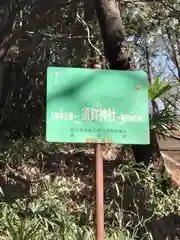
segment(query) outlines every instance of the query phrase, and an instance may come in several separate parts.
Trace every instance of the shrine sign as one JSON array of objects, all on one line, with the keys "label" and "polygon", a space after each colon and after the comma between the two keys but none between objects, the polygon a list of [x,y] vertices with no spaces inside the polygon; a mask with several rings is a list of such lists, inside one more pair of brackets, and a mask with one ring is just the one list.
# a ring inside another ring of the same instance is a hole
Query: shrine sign
[{"label": "shrine sign", "polygon": [[143,71],[123,71],[79,68],[57,67],[49,67],[47,71],[47,89],[46,124],[46,139],[48,142],[75,143],[105,143],[128,144],[149,144],[149,120],[148,97],[148,81],[147,74]]}]

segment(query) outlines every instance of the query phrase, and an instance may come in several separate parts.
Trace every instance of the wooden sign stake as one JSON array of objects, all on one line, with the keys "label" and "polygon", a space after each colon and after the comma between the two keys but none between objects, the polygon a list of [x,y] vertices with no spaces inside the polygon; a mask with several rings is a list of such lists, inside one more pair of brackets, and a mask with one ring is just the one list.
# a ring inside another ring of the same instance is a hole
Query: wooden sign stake
[{"label": "wooden sign stake", "polygon": [[96,240],[104,240],[104,175],[103,158],[102,153],[101,144],[97,143],[96,145],[95,143],[95,153],[96,171]]},{"label": "wooden sign stake", "polygon": [[[96,240],[104,240],[104,172],[103,159],[101,145],[102,144],[96,143],[94,149],[95,155],[95,159],[96,183]],[[99,64],[95,64],[94,67],[96,69],[101,69],[101,65]]]}]

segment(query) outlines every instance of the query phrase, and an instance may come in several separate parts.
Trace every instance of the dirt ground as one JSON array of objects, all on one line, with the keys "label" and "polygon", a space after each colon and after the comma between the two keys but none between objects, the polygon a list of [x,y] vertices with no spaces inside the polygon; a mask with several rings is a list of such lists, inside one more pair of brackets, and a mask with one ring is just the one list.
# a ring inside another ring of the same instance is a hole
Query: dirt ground
[{"label": "dirt ground", "polygon": [[159,142],[160,148],[162,152],[171,157],[175,160],[180,163],[180,141],[173,139],[165,140],[161,139]]},{"label": "dirt ground", "polygon": [[165,141],[166,140],[161,139],[159,142],[160,148],[163,155],[164,160],[166,169],[171,175],[174,182],[176,184],[179,186],[180,186],[180,141],[174,139],[170,139]]}]

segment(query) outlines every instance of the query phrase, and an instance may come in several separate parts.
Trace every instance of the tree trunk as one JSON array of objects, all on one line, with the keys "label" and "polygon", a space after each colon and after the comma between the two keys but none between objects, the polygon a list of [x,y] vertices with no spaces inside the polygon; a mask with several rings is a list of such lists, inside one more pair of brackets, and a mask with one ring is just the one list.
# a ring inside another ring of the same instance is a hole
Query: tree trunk
[{"label": "tree trunk", "polygon": [[176,67],[178,74],[177,79],[180,83],[180,68],[179,64],[178,51],[179,43],[177,40],[177,47],[176,47],[174,42],[172,38],[172,36],[168,28],[166,30],[169,42],[171,47],[171,51],[170,52],[172,56],[171,57],[172,62],[173,62]]},{"label": "tree trunk", "polygon": [[[125,31],[118,6],[115,0],[94,0],[94,4],[95,6],[96,12],[100,26],[104,45],[104,49],[105,57],[108,59],[111,69],[122,70],[131,70],[131,59],[127,52],[125,48]],[[160,167],[161,170],[164,170],[164,163],[160,153],[157,138],[155,133],[151,131],[150,136],[150,145],[132,145],[132,148],[136,162],[142,162],[146,165],[152,162],[154,162],[156,166]]]}]

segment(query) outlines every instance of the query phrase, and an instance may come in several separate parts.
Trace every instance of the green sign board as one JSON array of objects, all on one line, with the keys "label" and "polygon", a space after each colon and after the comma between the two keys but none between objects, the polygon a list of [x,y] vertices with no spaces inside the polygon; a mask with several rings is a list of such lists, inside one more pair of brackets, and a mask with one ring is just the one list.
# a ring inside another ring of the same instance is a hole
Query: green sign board
[{"label": "green sign board", "polygon": [[149,121],[148,98],[148,87],[147,74],[142,71],[122,71],[80,68],[54,67],[49,67],[47,71],[47,101],[46,124],[46,138],[48,142],[98,143],[134,144],[149,144]]}]

